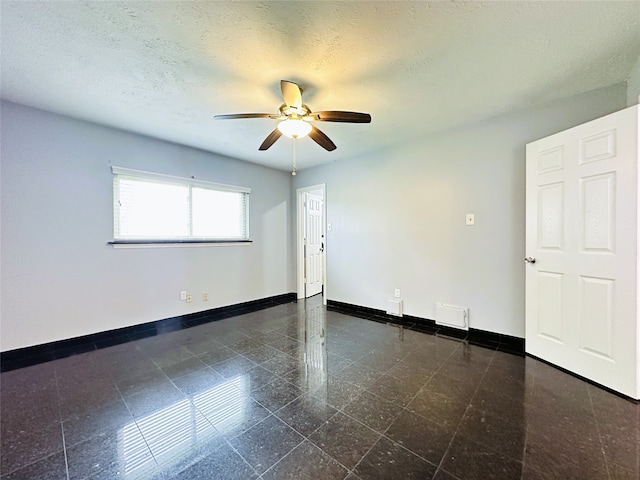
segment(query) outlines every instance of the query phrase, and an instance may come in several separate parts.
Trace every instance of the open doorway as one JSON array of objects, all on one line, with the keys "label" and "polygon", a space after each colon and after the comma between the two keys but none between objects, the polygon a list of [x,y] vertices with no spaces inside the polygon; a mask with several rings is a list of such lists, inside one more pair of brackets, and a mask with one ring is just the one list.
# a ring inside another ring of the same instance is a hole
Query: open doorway
[{"label": "open doorway", "polygon": [[326,207],[326,188],[324,184],[297,189],[297,299],[306,298],[319,294],[323,294],[323,304],[326,304],[326,233],[325,229]]}]

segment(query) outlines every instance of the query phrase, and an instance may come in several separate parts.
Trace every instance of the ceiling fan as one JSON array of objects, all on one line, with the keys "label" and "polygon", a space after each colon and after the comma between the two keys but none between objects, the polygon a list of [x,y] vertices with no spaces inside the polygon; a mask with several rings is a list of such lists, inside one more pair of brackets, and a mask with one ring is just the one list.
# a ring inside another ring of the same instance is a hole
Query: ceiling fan
[{"label": "ceiling fan", "polygon": [[349,123],[371,123],[371,116],[366,113],[343,111],[324,111],[312,112],[308,106],[302,103],[302,90],[296,83],[282,79],[280,83],[284,102],[279,108],[277,114],[259,113],[250,113],[215,115],[214,119],[231,119],[264,118],[279,120],[279,124],[266,138],[258,149],[264,151],[271,147],[283,134],[291,138],[300,138],[307,135],[319,145],[328,151],[336,150],[336,145],[320,130],[309,122],[316,121],[340,122]]}]

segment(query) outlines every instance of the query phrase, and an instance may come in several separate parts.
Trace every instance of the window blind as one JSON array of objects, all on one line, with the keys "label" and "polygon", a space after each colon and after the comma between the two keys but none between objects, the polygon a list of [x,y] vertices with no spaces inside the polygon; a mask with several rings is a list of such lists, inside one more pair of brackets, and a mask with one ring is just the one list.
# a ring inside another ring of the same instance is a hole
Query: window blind
[{"label": "window blind", "polygon": [[112,166],[114,201],[114,241],[249,241],[249,188],[235,186],[133,170]]}]

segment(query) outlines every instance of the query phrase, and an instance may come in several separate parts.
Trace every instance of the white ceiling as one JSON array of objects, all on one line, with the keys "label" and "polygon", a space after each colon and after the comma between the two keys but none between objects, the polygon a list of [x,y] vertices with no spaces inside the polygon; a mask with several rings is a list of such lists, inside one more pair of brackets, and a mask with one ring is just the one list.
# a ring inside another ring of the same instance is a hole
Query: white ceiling
[{"label": "white ceiling", "polygon": [[302,1],[298,2],[156,1],[1,1],[1,91],[3,99],[281,169],[291,168],[291,140],[282,138],[266,153],[257,149],[276,123],[268,119],[213,121],[213,114],[256,112],[275,113],[281,102],[279,79],[297,81],[304,89],[303,100],[314,110],[351,110],[371,113],[372,124],[315,123],[337,144],[337,150],[328,153],[308,138],[298,141],[298,168],[344,159],[487,118],[503,112],[625,81],[640,53],[640,2],[428,2]]}]

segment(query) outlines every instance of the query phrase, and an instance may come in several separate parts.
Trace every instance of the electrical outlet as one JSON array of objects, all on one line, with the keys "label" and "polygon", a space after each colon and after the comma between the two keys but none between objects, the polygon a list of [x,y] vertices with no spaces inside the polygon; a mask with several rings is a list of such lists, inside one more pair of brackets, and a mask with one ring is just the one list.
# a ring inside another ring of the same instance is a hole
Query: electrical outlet
[{"label": "electrical outlet", "polygon": [[203,293],[202,298],[203,301],[208,301],[208,293]]},{"label": "electrical outlet", "polygon": [[187,298],[187,291],[181,291],[180,294],[180,299],[181,301],[185,301]]},{"label": "electrical outlet", "polygon": [[186,302],[189,303],[192,301],[192,296],[188,294],[187,296],[186,294]]},{"label": "electrical outlet", "polygon": [[471,226],[475,225],[475,215],[473,214],[466,214],[465,218],[465,222],[467,226]]},{"label": "electrical outlet", "polygon": [[394,294],[395,298],[400,298],[401,294],[400,289],[396,288]]}]

